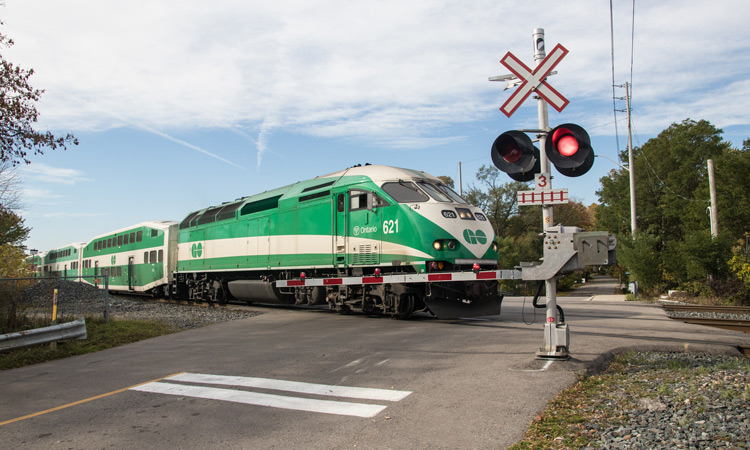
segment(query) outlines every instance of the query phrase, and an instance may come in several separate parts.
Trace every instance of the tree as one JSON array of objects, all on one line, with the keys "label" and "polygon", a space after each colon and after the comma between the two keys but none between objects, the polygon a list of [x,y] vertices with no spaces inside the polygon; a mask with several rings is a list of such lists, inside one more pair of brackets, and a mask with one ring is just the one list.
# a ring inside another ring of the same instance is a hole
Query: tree
[{"label": "tree", "polygon": [[[29,165],[28,153],[43,154],[46,149],[54,150],[58,148],[66,149],[69,144],[77,145],[78,141],[73,135],[68,133],[63,137],[56,137],[50,131],[42,132],[34,130],[33,126],[38,120],[39,114],[35,106],[45,90],[34,89],[28,81],[34,73],[33,69],[22,69],[9,62],[0,53],[0,162],[8,162],[15,167],[22,161]],[[0,48],[8,48],[13,45],[13,41],[0,32]]]},{"label": "tree", "polygon": [[[747,140],[742,150],[733,149],[729,143],[722,140],[722,131],[705,120],[696,121],[688,119],[680,123],[673,124],[639,148],[634,149],[634,170],[636,174],[637,234],[633,237],[630,232],[629,187],[629,175],[625,170],[619,171],[614,170],[601,179],[601,188],[597,193],[601,203],[596,212],[597,227],[616,233],[620,244],[618,250],[619,260],[628,268],[633,278],[654,291],[668,287],[686,286],[693,282],[704,283],[732,276],[726,262],[731,258],[731,243],[743,236],[750,218],[750,195],[745,187],[750,184],[750,144]],[[714,159],[716,166],[720,237],[712,239],[708,231],[710,226],[706,210],[709,203],[709,190],[706,163],[707,159]]]},{"label": "tree", "polygon": [[[524,233],[532,225],[525,220],[528,209],[519,212],[517,201],[517,194],[519,190],[528,188],[527,184],[519,182],[500,183],[498,179],[501,173],[498,169],[493,166],[482,165],[476,174],[476,178],[482,185],[483,189],[471,185],[465,196],[468,201],[484,211],[498,236],[512,235],[516,236]],[[541,216],[539,222],[541,223]]]},{"label": "tree", "polygon": [[9,245],[21,247],[27,238],[30,231],[30,228],[24,226],[24,219],[23,219],[15,213],[4,208],[0,207],[0,245]]},{"label": "tree", "polygon": [[445,183],[445,184],[452,188],[454,188],[454,181],[451,177],[443,175],[436,177]]},{"label": "tree", "polygon": [[570,201],[569,203],[553,205],[553,217],[555,224],[561,224],[567,226],[576,226],[581,228],[586,231],[590,231],[594,230],[594,225],[595,221],[594,214],[594,206],[587,208],[582,203],[575,201]]},{"label": "tree", "polygon": [[13,211],[20,209],[22,206],[21,201],[20,188],[21,182],[13,166],[7,162],[0,162],[0,207]]}]

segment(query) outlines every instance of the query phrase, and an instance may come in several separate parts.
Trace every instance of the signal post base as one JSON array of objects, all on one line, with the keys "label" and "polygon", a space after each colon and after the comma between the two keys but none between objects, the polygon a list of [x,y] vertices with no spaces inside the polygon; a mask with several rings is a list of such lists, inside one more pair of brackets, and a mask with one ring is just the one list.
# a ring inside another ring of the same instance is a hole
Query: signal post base
[{"label": "signal post base", "polygon": [[552,323],[546,323],[544,331],[544,347],[540,348],[536,353],[537,359],[567,359],[570,357],[569,350],[569,330],[567,324],[559,325]]}]

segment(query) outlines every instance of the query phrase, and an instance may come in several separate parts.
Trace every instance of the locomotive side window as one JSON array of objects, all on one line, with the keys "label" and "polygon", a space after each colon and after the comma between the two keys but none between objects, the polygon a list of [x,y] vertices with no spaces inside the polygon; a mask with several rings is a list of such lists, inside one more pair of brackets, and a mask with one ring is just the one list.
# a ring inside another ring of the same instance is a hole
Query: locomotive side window
[{"label": "locomotive side window", "polygon": [[363,191],[356,191],[352,190],[354,191],[350,191],[350,211],[354,211],[364,209],[366,209],[367,205],[367,192]]},{"label": "locomotive side window", "polygon": [[414,183],[410,182],[401,181],[397,182],[392,182],[383,184],[382,189],[395,200],[400,203],[425,202],[429,200],[429,197],[420,190],[417,187]]},{"label": "locomotive side window", "polygon": [[343,194],[338,194],[337,197],[337,210],[339,213],[344,212],[345,208],[345,195]]},{"label": "locomotive side window", "polygon": [[371,196],[372,200],[372,207],[375,208],[389,206],[389,203],[384,199],[373,192],[369,191],[352,190],[350,193],[350,211],[354,211],[358,210],[367,209],[368,205],[368,196]]}]

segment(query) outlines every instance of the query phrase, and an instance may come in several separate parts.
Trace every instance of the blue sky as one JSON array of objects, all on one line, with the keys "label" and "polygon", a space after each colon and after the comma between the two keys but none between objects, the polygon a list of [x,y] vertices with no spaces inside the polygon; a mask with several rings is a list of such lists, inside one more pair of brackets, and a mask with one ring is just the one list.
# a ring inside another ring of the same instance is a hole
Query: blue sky
[{"label": "blue sky", "polygon": [[[498,62],[509,50],[531,67],[533,63],[532,29],[545,28],[548,52],[558,43],[570,50],[548,82],[571,101],[561,114],[549,108],[550,125],[573,122],[589,130],[596,153],[617,160],[613,99],[609,1],[380,1],[212,1],[6,0],[0,11],[4,32],[17,43],[2,56],[25,68],[33,68],[32,86],[47,90],[38,106],[41,113],[38,129],[75,133],[81,145],[32,158],[32,164],[18,169],[23,183],[23,216],[32,230],[27,247],[45,250],[147,220],[180,220],[191,211],[366,162],[418,169],[458,179],[458,162],[462,161],[464,188],[469,188],[479,167],[491,164],[490,147],[496,136],[506,130],[537,127],[537,102],[528,99],[510,119],[498,110],[512,92],[487,78],[510,72]],[[673,0],[635,3],[632,78],[634,145],[640,145],[671,124],[688,118],[710,120],[737,146],[750,136],[750,32],[745,21],[750,17],[750,1],[732,0],[715,2]],[[631,81],[632,0],[613,2],[615,85]],[[586,204],[595,202],[600,178],[616,165],[599,157],[591,171],[578,179],[556,176],[552,186],[568,188],[572,197]],[[619,148],[627,147],[626,115],[618,112]]]}]

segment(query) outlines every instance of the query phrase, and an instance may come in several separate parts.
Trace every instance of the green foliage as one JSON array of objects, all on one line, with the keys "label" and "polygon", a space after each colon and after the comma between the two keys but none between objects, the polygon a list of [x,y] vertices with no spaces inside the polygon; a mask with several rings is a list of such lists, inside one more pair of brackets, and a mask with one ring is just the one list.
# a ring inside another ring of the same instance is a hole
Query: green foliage
[{"label": "green foliage", "polygon": [[[528,208],[519,209],[517,203],[517,191],[529,188],[526,183],[514,182],[500,183],[500,177],[506,175],[493,166],[482,165],[475,176],[483,188],[471,186],[466,193],[465,197],[472,204],[482,209],[499,236],[516,236],[534,228],[533,220],[529,220]],[[542,223],[540,217],[537,224]]]},{"label": "green foliage", "polygon": [[658,250],[658,239],[651,235],[643,233],[644,234],[637,234],[635,240],[623,239],[618,241],[617,255],[619,263],[629,269],[630,276],[630,280],[638,280],[641,291],[648,295],[652,295],[659,291],[662,286],[663,281],[661,263],[661,259]]},{"label": "green foliage", "polygon": [[[729,292],[731,296],[739,295],[731,281],[735,277],[727,262],[732,258],[731,243],[744,235],[750,222],[750,194],[746,188],[750,183],[750,141],[745,141],[742,151],[733,148],[721,138],[722,131],[704,120],[696,121],[688,120],[673,124],[641,147],[634,149],[634,163],[638,234],[633,241],[630,231],[629,175],[626,170],[613,171],[601,179],[601,188],[597,192],[601,203],[596,212],[596,227],[615,233],[618,237],[618,261],[630,274],[631,280],[637,280],[644,293],[656,294],[666,288],[689,287],[696,292]],[[706,162],[709,158],[715,162],[718,216],[720,234],[716,239],[710,236],[709,217],[706,212],[710,196]]]},{"label": "green foliage", "polygon": [[452,188],[455,188],[454,181],[451,177],[443,175],[437,177],[447,185]]},{"label": "green foliage", "polygon": [[[10,331],[14,331],[20,326],[21,314],[19,302],[20,293],[29,281],[7,281],[5,282],[0,282],[0,333],[5,333]],[[31,273],[26,266],[25,261],[25,254],[21,248],[8,244],[0,245],[0,278],[14,278],[29,277]]]},{"label": "green foliage", "polygon": [[25,220],[12,211],[6,209],[0,205],[0,245],[7,245],[20,246],[27,238],[30,231],[30,228],[24,226]]}]

